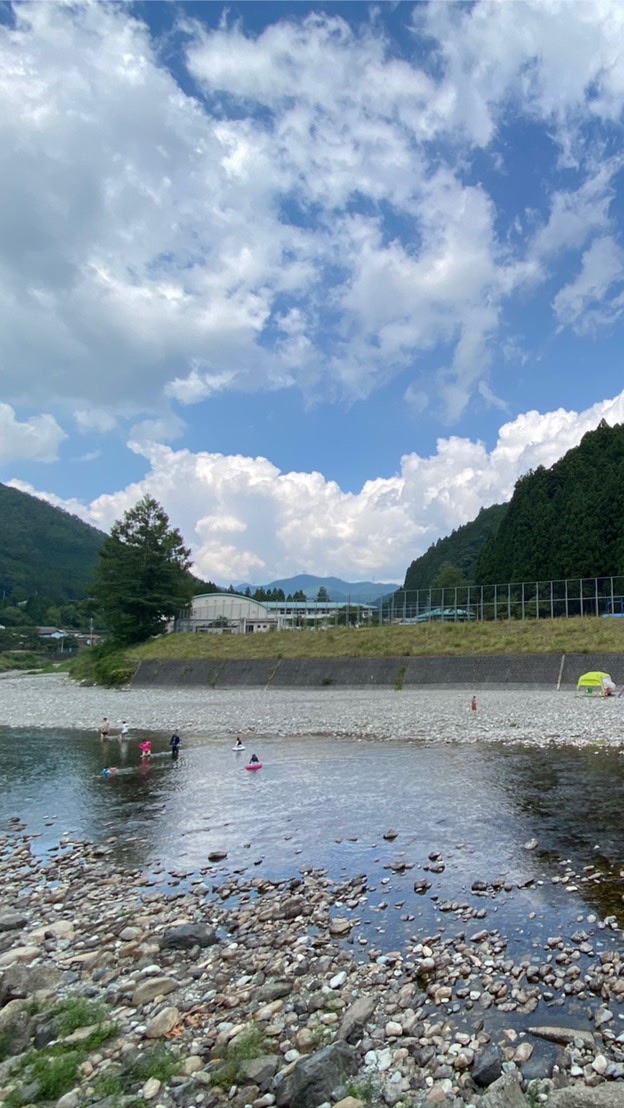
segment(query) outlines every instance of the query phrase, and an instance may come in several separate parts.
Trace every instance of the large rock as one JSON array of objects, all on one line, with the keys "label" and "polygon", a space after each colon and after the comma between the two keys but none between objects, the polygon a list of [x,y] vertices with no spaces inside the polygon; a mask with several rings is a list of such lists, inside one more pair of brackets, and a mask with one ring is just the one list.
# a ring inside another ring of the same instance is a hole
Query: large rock
[{"label": "large rock", "polygon": [[11,909],[0,910],[0,932],[22,929],[28,922],[28,917],[22,912]]},{"label": "large rock", "polygon": [[345,1041],[336,1041],[310,1056],[297,1061],[293,1069],[280,1084],[276,1090],[276,1102],[279,1108],[314,1108],[329,1100],[332,1090],[343,1083],[346,1077],[356,1072],[357,1064],[355,1053]]},{"label": "large rock", "polygon": [[337,1035],[337,1039],[350,1041],[356,1034],[360,1033],[372,1015],[375,1009],[375,1000],[371,997],[365,996],[359,998],[348,1008],[343,1017]]},{"label": "large rock", "polygon": [[132,996],[132,1004],[136,1007],[140,1007],[148,1003],[157,997],[166,995],[176,989],[178,985],[178,981],[171,977],[162,976],[148,978],[139,983]]},{"label": "large rock", "polygon": [[203,948],[218,943],[218,938],[215,931],[203,923],[183,925],[168,929],[164,933],[160,941],[160,949],[191,949],[196,946]]},{"label": "large rock", "polygon": [[550,1094],[548,1100],[548,1108],[624,1108],[624,1085],[618,1082],[612,1082],[591,1088],[577,1085],[555,1091]]},{"label": "large rock", "polygon": [[[527,1108],[527,1101],[520,1087],[518,1074],[511,1072],[503,1075],[493,1083],[478,1101],[479,1108]],[[549,1108],[551,1103],[549,1098]]]},{"label": "large rock", "polygon": [[178,1008],[174,1006],[170,1006],[163,1009],[150,1021],[146,1028],[145,1034],[147,1038],[163,1038],[172,1031],[179,1021],[180,1015]]},{"label": "large rock", "polygon": [[268,1091],[279,1064],[279,1059],[277,1055],[264,1055],[253,1059],[243,1060],[239,1066],[239,1074],[244,1080],[239,1084],[255,1084],[263,1094]]},{"label": "large rock", "polygon": [[501,1077],[502,1069],[502,1059],[500,1049],[494,1044],[488,1044],[483,1050],[479,1052],[475,1058],[471,1072],[471,1076],[476,1084],[482,1087],[490,1086]]},{"label": "large rock", "polygon": [[39,965],[31,967],[15,964],[4,971],[0,978],[0,1006],[12,999],[32,997],[36,994],[51,994],[57,991],[63,976],[56,968],[46,965]]},{"label": "large rock", "polygon": [[32,1021],[30,1000],[22,999],[13,999],[0,1010],[0,1035],[2,1039],[4,1055],[8,1057],[17,1055],[25,1051],[30,1042],[32,1035]]}]

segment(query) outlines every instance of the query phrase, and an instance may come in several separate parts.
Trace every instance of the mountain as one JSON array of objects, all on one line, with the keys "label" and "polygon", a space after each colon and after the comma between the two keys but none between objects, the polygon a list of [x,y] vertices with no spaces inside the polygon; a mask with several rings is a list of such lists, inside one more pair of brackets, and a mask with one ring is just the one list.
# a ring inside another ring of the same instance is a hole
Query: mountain
[{"label": "mountain", "polygon": [[85,596],[89,587],[104,534],[76,517],[37,498],[7,486],[0,484],[0,599],[7,596],[16,588],[25,594],[17,596],[18,601],[34,594],[41,594],[59,601],[79,599]]},{"label": "mountain", "polygon": [[476,519],[456,529],[448,536],[437,541],[421,556],[411,563],[406,573],[403,589],[407,591],[432,588],[439,574],[449,566],[457,570],[466,583],[481,583],[475,574],[478,559],[486,543],[496,534],[508,510],[508,504],[497,504],[481,509]]},{"label": "mountain", "polygon": [[542,466],[518,480],[507,511],[496,534],[489,539],[482,551],[475,570],[477,583],[486,584],[518,581],[561,580],[567,578],[624,576],[624,425],[609,426],[604,420],[596,429],[584,435],[579,445],[569,451],[548,470]]},{"label": "mountain", "polygon": [[352,602],[373,603],[389,593],[394,593],[397,587],[396,583],[383,583],[367,581],[361,582],[348,582],[336,577],[322,577],[306,574],[300,574],[290,578],[276,580],[261,586],[244,583],[235,586],[235,591],[244,593],[247,588],[253,593],[256,588],[271,589],[282,589],[286,597],[302,590],[308,600],[315,600],[321,587],[325,588],[331,602]]}]

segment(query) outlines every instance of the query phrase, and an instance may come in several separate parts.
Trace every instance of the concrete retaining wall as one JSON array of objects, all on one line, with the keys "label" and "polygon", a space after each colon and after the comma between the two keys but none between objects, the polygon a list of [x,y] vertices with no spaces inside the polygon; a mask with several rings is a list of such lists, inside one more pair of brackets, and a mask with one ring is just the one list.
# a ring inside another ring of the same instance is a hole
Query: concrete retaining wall
[{"label": "concrete retaining wall", "polygon": [[453,686],[474,689],[509,685],[551,688],[575,686],[580,674],[593,670],[606,670],[618,686],[624,684],[624,655],[619,654],[543,655],[424,657],[329,658],[325,659],[199,660],[141,661],[131,683],[135,686],[148,687],[152,686],[312,688],[327,687],[384,687]]}]

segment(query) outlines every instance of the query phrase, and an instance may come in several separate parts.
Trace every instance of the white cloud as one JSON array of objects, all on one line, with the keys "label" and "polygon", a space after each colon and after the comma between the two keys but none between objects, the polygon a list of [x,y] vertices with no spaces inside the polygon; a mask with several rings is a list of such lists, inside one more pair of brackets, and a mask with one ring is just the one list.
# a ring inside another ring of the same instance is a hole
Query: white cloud
[{"label": "white cloud", "polygon": [[18,420],[14,409],[8,404],[0,403],[0,462],[7,463],[23,461],[51,462],[56,460],[60,444],[67,436],[53,417],[48,414],[37,415],[23,421]]},{"label": "white cloud", "polygon": [[245,579],[260,584],[302,572],[339,576],[347,580],[402,580],[411,561],[458,526],[475,518],[481,507],[510,499],[517,477],[540,465],[550,466],[604,418],[611,424],[624,422],[624,392],[579,412],[562,409],[545,413],[529,411],[501,427],[496,445],[489,453],[483,444],[455,436],[438,440],[436,453],[426,458],[414,453],[403,456],[398,475],[366,482],[358,493],[347,493],[317,472],[282,472],[265,458],[190,452],[152,443],[134,449],[148,460],[149,470],[145,478],[118,492],[98,498],[87,506],[36,490],[20,481],[7,482],[68,510],[105,530],[146,492],[158,498],[190,547],[198,575],[224,585]]},{"label": "white cloud", "polygon": [[604,236],[593,241],[587,251],[583,254],[580,272],[570,284],[559,291],[554,300],[554,310],[557,318],[563,324],[571,325],[581,332],[589,325],[587,310],[590,306],[603,301],[610,288],[616,283],[621,287],[624,277],[624,254],[621,249],[611,237]]},{"label": "white cloud", "polygon": [[108,412],[101,409],[76,409],[73,414],[74,420],[79,430],[85,434],[95,433],[100,434],[106,433],[114,429],[116,425],[116,418]]},{"label": "white cloud", "polygon": [[[356,31],[330,12],[277,21],[254,39],[224,22],[216,32],[187,23],[189,72],[207,94],[204,100],[183,91],[163,64],[146,28],[124,5],[19,3],[14,24],[0,27],[0,170],[4,187],[0,227],[0,361],[7,400],[67,403],[83,428],[97,430],[116,413],[136,419],[161,411],[162,396],[190,405],[226,390],[255,391],[295,387],[315,399],[363,399],[409,367],[413,392],[444,397],[449,414],[457,416],[486,381],[505,300],[519,284],[544,280],[546,261],[563,249],[581,250],[591,233],[608,231],[611,181],[618,161],[590,156],[580,143],[581,123],[595,117],[617,120],[624,104],[624,11],[617,2],[565,4],[547,1],[492,5],[482,1],[473,5],[429,4],[414,9],[437,66],[394,56],[379,18]],[[502,245],[497,209],[482,183],[466,183],[471,149],[493,143],[506,112],[512,111],[548,126],[561,148],[575,149],[582,168],[578,184],[550,196],[550,216],[524,248]],[[446,347],[438,368],[442,389],[420,364],[437,346]]]}]

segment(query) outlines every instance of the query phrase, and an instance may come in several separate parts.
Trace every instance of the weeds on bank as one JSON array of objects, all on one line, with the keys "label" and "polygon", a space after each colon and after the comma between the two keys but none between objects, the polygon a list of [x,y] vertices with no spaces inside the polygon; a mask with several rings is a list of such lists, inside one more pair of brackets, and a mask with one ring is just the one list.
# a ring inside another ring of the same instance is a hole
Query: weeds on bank
[{"label": "weeds on bank", "polygon": [[346,1087],[348,1095],[360,1100],[369,1106],[377,1103],[377,1090],[372,1077],[367,1077],[360,1081],[348,1083]]},{"label": "weeds on bank", "polygon": [[[82,997],[68,997],[52,1007],[46,1014],[60,1036],[70,1035],[80,1027],[92,1027],[89,1035],[79,1043],[56,1041],[39,1050],[31,1050],[20,1059],[12,1079],[18,1082],[3,1102],[3,1108],[21,1108],[25,1105],[57,1099],[78,1083],[80,1066],[87,1059],[88,1055],[117,1034],[117,1025],[106,1021],[107,1007]],[[8,1043],[3,1045],[6,1052]]]},{"label": "weeds on bank", "polygon": [[246,1031],[241,1033],[226,1049],[224,1063],[211,1075],[211,1084],[224,1089],[228,1089],[237,1082],[241,1062],[262,1056],[266,1051],[266,1045],[263,1033],[256,1027],[251,1027]]},{"label": "weeds on bank", "polygon": [[378,627],[356,628],[339,627],[326,630],[279,631],[256,635],[166,634],[131,649],[124,656],[125,663],[131,667],[143,659],[158,660],[188,660],[203,658],[225,661],[231,659],[251,659],[361,657],[405,657],[547,653],[621,652],[621,632],[620,620],[605,620],[599,617],[576,617],[567,619],[550,619],[504,620],[464,623],[434,623],[415,625],[386,624]]},{"label": "weeds on bank", "polygon": [[156,1078],[163,1083],[167,1082],[179,1069],[179,1060],[176,1054],[163,1044],[157,1044],[147,1048],[131,1063],[121,1076],[125,1091],[129,1091],[129,1087],[138,1083],[143,1084],[150,1078]]}]

